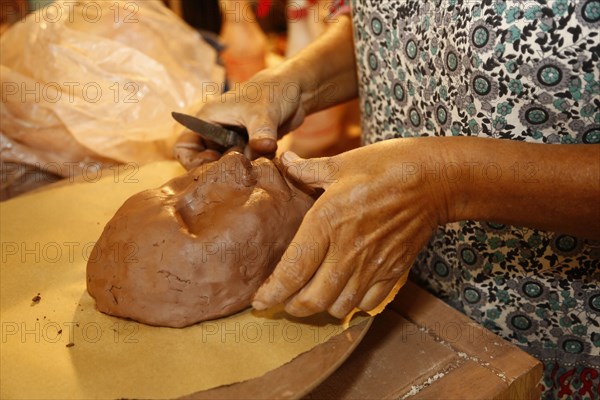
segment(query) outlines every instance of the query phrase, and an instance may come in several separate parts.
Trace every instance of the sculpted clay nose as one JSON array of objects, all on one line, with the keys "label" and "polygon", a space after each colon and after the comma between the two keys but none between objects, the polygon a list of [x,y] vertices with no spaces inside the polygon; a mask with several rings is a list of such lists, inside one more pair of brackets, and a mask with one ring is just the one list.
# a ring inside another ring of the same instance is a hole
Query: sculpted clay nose
[{"label": "sculpted clay nose", "polygon": [[195,190],[189,191],[178,200],[176,207],[177,211],[181,217],[188,230],[192,230],[192,228],[195,224],[198,215],[202,214],[203,210],[202,210],[206,205],[199,197],[199,193]]},{"label": "sculpted clay nose", "polygon": [[222,182],[229,184],[233,183],[247,187],[255,186],[257,182],[257,172],[249,159],[240,153],[236,152],[230,152],[219,161],[221,175],[222,179],[229,180],[233,180],[233,182]]}]

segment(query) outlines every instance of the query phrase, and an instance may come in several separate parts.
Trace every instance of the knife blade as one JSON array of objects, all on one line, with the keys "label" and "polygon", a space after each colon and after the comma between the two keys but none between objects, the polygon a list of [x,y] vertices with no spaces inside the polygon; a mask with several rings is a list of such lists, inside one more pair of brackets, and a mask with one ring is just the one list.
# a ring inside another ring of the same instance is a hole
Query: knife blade
[{"label": "knife blade", "polygon": [[172,112],[172,117],[179,123],[194,132],[198,134],[204,139],[211,141],[227,148],[236,147],[244,149],[248,142],[248,135],[246,130],[242,128],[226,128],[220,125],[211,123],[200,119],[190,115],[176,112]]}]

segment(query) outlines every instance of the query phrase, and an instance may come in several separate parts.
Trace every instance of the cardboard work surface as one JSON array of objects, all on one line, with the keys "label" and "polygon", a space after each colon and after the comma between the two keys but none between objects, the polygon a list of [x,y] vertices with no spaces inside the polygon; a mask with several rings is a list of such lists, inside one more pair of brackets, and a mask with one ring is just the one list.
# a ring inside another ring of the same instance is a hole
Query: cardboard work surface
[{"label": "cardboard work surface", "polygon": [[[342,332],[343,328],[337,321],[323,316],[300,320],[291,317],[279,310],[257,313],[248,310],[230,317],[198,324],[184,329],[158,328],[102,314],[95,309],[94,301],[85,290],[85,267],[95,241],[118,207],[131,195],[142,190],[159,186],[172,177],[184,172],[176,162],[163,162],[126,170],[102,171],[103,176],[88,176],[84,182],[63,185],[0,203],[0,238],[1,242],[0,297],[2,336],[0,344],[0,398],[171,398],[259,377],[275,369]],[[362,336],[356,331],[347,351],[339,354],[336,366]],[[351,326],[360,325],[366,331],[367,317],[356,317]]]}]

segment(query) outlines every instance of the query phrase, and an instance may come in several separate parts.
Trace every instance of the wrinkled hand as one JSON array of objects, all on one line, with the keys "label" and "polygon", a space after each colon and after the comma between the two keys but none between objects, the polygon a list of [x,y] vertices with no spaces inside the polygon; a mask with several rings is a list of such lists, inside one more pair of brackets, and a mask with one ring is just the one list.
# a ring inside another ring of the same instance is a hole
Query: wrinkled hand
[{"label": "wrinkled hand", "polygon": [[[277,148],[276,142],[279,137],[301,125],[306,114],[302,106],[301,98],[300,85],[284,77],[279,76],[277,70],[266,70],[257,74],[247,82],[222,95],[213,98],[205,104],[197,114],[198,118],[211,122],[223,125],[246,127],[249,135],[249,144],[246,149],[233,149],[242,152],[252,159],[262,155],[274,154]],[[174,156],[188,170],[196,167],[206,162],[217,160],[222,154],[218,146],[202,140],[200,136],[188,130],[179,137],[174,147]]]},{"label": "wrinkled hand", "polygon": [[356,307],[366,311],[376,308],[411,267],[418,253],[426,244],[432,232],[445,218],[445,190],[408,167],[430,162],[432,158],[422,139],[417,148],[414,139],[388,140],[329,158],[301,159],[291,153],[285,153],[282,160],[290,177],[314,188],[323,188],[324,192],[307,214],[291,244],[272,274],[255,295],[253,307],[260,310],[285,302],[287,313],[301,317],[325,311],[338,318],[346,316]]}]

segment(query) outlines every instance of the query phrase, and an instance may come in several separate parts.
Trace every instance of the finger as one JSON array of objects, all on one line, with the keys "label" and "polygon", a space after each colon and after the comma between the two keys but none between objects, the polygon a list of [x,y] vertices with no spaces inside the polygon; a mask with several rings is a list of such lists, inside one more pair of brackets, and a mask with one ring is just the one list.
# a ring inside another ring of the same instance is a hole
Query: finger
[{"label": "finger", "polygon": [[190,149],[200,151],[204,149],[205,147],[204,143],[199,135],[191,131],[186,130],[178,137],[173,147],[173,150],[176,151],[179,149]]},{"label": "finger", "polygon": [[191,158],[189,162],[189,166],[184,165],[186,169],[190,170],[206,163],[216,161],[223,155],[217,151],[208,149],[201,152],[197,153]]},{"label": "finger", "polygon": [[321,266],[309,283],[286,304],[285,310],[290,314],[299,317],[309,316],[326,310],[338,297],[346,285],[352,274],[352,268],[344,268],[337,262],[333,260],[329,261],[333,256],[330,250]]},{"label": "finger", "polygon": [[282,155],[281,160],[285,170],[286,174],[295,180],[303,183],[312,188],[321,188],[326,189],[333,181],[330,179],[332,176],[329,171],[333,164],[329,157],[306,159],[301,158],[291,151],[287,151]]},{"label": "finger", "polygon": [[264,157],[271,159],[275,157],[275,153],[266,154],[262,154],[255,152],[257,151],[252,150],[250,146],[246,146],[242,150],[242,148],[238,146],[234,146],[226,150],[226,151],[223,155],[227,154],[231,152],[237,152],[244,155],[248,160],[256,160],[257,158]]},{"label": "finger", "polygon": [[389,280],[377,282],[369,288],[357,307],[364,311],[369,311],[374,309],[382,303],[390,293],[398,280],[396,279],[391,279]]},{"label": "finger", "polygon": [[[278,120],[277,116],[271,115],[275,112],[269,110],[273,108],[268,104],[265,106],[259,106],[247,104],[241,104],[236,100],[231,100],[236,104],[231,104],[229,99],[237,99],[238,93],[231,91],[223,95],[220,103],[215,102],[206,104],[197,114],[197,117],[213,123],[224,125],[242,126],[247,129],[249,138],[249,145],[257,154],[267,154],[276,152],[278,135]],[[224,102],[231,106],[223,106]]]},{"label": "finger", "polygon": [[224,155],[228,154],[232,152],[237,152],[243,154],[244,150],[240,147],[238,146],[234,146],[229,148],[222,154]]},{"label": "finger", "polygon": [[278,139],[276,119],[265,115],[251,118],[246,126],[249,138],[249,145],[252,150],[260,154],[274,153],[277,149],[277,139]]},{"label": "finger", "polygon": [[364,295],[365,289],[361,290],[360,280],[358,279],[357,274],[352,275],[347,284],[339,296],[329,308],[327,313],[337,318],[343,318],[351,312],[358,304]]},{"label": "finger", "polygon": [[243,154],[250,160],[256,160],[257,158],[264,157],[273,160],[276,155],[276,153],[259,153],[254,150],[249,145],[245,147]]},{"label": "finger", "polygon": [[236,100],[235,93],[232,97],[230,92],[228,92],[215,99],[205,103],[196,114],[196,117],[205,121],[221,125],[239,126],[243,126],[243,119],[242,117],[245,107],[238,107],[240,103]]},{"label": "finger", "polygon": [[319,223],[320,219],[316,217],[313,209],[307,213],[297,233],[280,261],[269,278],[259,289],[255,295],[252,305],[256,310],[263,310],[285,301],[297,292],[310,280],[314,273],[321,264],[324,256],[327,252],[329,247],[329,238]]},{"label": "finger", "polygon": [[177,160],[188,170],[193,168],[193,161],[197,154],[205,149],[204,144],[198,135],[190,131],[187,131],[180,135],[173,147],[173,157]]}]

